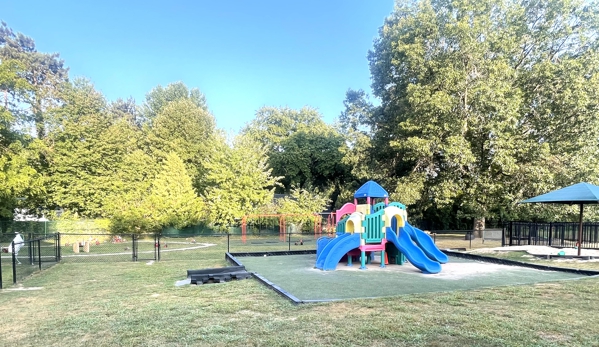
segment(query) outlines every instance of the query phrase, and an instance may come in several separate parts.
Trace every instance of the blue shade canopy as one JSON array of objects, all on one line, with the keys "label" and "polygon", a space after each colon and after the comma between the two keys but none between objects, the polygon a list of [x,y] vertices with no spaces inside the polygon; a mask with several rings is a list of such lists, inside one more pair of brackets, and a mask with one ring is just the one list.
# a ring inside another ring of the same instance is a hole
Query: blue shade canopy
[{"label": "blue shade canopy", "polygon": [[373,181],[368,181],[357,190],[354,195],[354,198],[365,198],[369,197],[374,198],[389,198],[389,193],[377,183]]},{"label": "blue shade canopy", "polygon": [[522,201],[520,203],[546,203],[569,204],[599,204],[599,186],[584,182],[582,182],[541,195]]}]

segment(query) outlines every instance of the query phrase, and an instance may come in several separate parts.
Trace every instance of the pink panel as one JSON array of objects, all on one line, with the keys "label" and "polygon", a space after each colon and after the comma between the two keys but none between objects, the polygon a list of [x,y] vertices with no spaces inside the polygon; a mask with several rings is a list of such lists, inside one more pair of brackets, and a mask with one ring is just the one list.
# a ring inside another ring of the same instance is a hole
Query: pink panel
[{"label": "pink panel", "polygon": [[336,223],[337,223],[341,220],[344,215],[354,213],[356,210],[356,205],[352,203],[346,203],[340,208],[342,209],[337,210],[336,215]]}]

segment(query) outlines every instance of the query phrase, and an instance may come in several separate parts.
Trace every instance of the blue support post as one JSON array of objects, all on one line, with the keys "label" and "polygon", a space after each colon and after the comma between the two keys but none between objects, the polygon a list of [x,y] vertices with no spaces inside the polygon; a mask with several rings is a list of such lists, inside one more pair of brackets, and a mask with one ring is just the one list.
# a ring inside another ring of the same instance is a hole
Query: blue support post
[{"label": "blue support post", "polygon": [[363,270],[367,269],[366,266],[366,253],[365,251],[361,251],[361,265],[360,269]]}]

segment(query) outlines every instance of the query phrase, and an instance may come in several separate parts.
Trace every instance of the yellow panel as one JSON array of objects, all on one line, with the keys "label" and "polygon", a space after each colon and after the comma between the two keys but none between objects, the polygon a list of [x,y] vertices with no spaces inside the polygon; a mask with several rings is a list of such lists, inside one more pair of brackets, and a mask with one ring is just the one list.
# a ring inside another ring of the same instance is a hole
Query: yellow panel
[{"label": "yellow panel", "polygon": [[365,215],[366,215],[370,214],[371,206],[367,204],[358,204],[360,205],[356,205],[356,212],[360,212]]},{"label": "yellow panel", "polygon": [[355,212],[351,214],[346,223],[346,232],[355,233],[361,233],[365,230],[364,229],[362,225],[363,218],[363,214],[359,212]]},{"label": "yellow panel", "polygon": [[[397,220],[397,227],[398,229],[404,226],[405,224],[405,219],[404,218],[405,212],[406,211],[394,206],[390,206],[386,208],[385,207],[383,219],[385,223],[385,227],[391,227],[391,222],[394,216]],[[398,230],[393,230],[397,233]]]},{"label": "yellow panel", "polygon": [[346,233],[354,233],[354,224],[352,220],[348,220],[346,223],[346,225],[345,229]]}]

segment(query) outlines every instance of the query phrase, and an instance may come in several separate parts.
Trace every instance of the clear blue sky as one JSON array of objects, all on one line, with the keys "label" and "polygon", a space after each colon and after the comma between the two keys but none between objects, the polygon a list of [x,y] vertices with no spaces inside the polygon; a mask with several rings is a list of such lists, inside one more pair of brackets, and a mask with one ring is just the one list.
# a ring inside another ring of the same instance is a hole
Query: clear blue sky
[{"label": "clear blue sky", "polygon": [[33,37],[40,52],[58,52],[70,69],[70,77],[85,76],[109,99],[133,97],[142,104],[146,93],[159,84],[182,81],[189,87],[197,87],[203,92],[220,128],[236,131],[253,118],[256,110],[263,106],[287,106],[295,109],[307,105],[318,108],[327,122],[332,122],[343,109],[343,101],[347,88],[362,89],[370,93],[370,77],[367,54],[385,19],[393,10],[393,0],[319,0],[289,1],[285,0],[119,1],[58,1],[0,0],[0,17],[14,30]]}]

